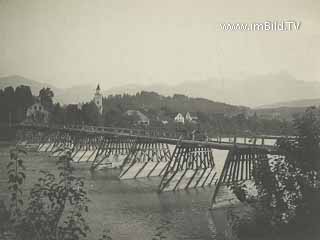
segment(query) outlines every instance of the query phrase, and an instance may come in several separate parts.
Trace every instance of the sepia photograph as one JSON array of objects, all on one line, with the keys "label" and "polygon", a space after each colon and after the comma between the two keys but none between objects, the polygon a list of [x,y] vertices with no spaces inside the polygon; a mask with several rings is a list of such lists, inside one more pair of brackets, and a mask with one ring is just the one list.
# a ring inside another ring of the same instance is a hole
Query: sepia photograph
[{"label": "sepia photograph", "polygon": [[320,2],[316,0],[242,0],[0,0],[0,240],[302,240],[320,240]]}]

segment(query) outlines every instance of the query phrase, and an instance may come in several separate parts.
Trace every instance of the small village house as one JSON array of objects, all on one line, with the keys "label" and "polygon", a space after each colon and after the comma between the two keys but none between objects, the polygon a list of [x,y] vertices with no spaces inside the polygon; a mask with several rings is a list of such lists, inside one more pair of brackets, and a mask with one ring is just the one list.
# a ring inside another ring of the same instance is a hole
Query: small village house
[{"label": "small village house", "polygon": [[49,113],[39,101],[38,101],[29,107],[28,108],[26,114],[26,121],[30,122],[39,123],[48,123],[49,121]]},{"label": "small village house", "polygon": [[181,123],[184,124],[185,120],[184,116],[180,113],[179,113],[174,117],[174,121],[177,123]]}]

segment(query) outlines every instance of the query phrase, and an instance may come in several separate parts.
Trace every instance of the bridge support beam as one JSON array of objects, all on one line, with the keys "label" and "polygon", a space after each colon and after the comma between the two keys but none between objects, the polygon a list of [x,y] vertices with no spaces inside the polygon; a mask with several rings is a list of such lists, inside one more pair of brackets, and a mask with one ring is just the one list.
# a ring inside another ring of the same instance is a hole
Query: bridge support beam
[{"label": "bridge support beam", "polygon": [[124,157],[128,155],[133,144],[133,140],[129,138],[119,137],[109,136],[111,137],[105,137],[101,140],[93,158],[94,158],[92,162],[90,170],[95,170],[98,166],[102,165],[106,166],[110,168],[120,167],[124,161]]},{"label": "bridge support beam", "polygon": [[238,149],[234,148],[233,150],[229,151],[228,155],[224,164],[213,194],[211,202],[211,206],[214,207],[217,202],[217,199],[221,186],[231,184],[237,182],[252,180],[253,177],[252,172],[258,160],[259,161],[268,161],[268,157],[266,151],[259,151],[251,149]]},{"label": "bridge support beam", "polygon": [[212,184],[216,176],[214,159],[211,147],[196,146],[185,144],[177,144],[169,162],[165,170],[165,172],[159,187],[159,191],[173,191],[181,189],[186,189],[190,188],[203,187]]},{"label": "bridge support beam", "polygon": [[23,146],[27,148],[31,148],[35,150],[37,150],[45,134],[45,132],[37,130],[38,129],[18,129],[16,133],[17,143],[17,145]]},{"label": "bridge support beam", "polygon": [[121,167],[120,179],[130,179],[146,177],[151,177],[160,176],[163,174],[167,164],[168,164],[170,157],[170,152],[168,144],[152,141],[148,141],[136,140],[132,146],[129,153],[126,157]]}]

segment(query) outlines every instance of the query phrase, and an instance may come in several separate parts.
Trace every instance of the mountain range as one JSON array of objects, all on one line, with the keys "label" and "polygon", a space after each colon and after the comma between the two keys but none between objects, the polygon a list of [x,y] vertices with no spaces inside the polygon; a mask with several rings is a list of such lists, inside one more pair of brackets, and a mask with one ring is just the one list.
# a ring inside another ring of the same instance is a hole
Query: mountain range
[{"label": "mountain range", "polygon": [[[199,97],[235,105],[242,105],[262,109],[268,108],[289,107],[304,107],[312,105],[320,105],[320,82],[308,82],[297,80],[287,73],[282,72],[275,74],[259,75],[237,80],[228,79],[222,80],[213,78],[200,81],[187,81],[173,85],[159,84],[139,85],[141,84],[128,84],[103,90],[102,84],[102,93],[104,96],[124,93],[133,94],[142,91],[153,91],[166,96],[177,94],[184,94],[191,97]],[[46,84],[17,75],[0,77],[0,89],[8,86],[29,85],[34,95],[37,95],[39,91],[42,87],[49,87],[55,92],[55,100],[64,103],[73,103],[84,102],[92,99],[97,83],[86,85],[80,85],[64,89],[50,84]]]}]

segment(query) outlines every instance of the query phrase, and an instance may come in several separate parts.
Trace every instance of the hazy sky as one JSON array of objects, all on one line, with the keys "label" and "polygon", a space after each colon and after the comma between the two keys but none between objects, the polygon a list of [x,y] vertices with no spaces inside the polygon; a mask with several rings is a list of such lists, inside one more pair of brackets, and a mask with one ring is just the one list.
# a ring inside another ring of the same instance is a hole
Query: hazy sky
[{"label": "hazy sky", "polygon": [[[165,83],[172,84],[190,80],[202,80],[210,78],[237,79],[254,74],[265,74],[286,71],[299,80],[312,81],[320,81],[320,0],[255,1],[175,0],[6,0],[0,0],[0,76],[18,74],[39,81],[50,83],[60,87],[99,82],[106,88],[116,85],[131,83]],[[285,32],[228,32],[220,30],[220,22],[255,22],[291,20],[301,21],[301,31]]]}]

